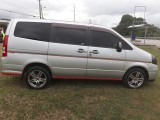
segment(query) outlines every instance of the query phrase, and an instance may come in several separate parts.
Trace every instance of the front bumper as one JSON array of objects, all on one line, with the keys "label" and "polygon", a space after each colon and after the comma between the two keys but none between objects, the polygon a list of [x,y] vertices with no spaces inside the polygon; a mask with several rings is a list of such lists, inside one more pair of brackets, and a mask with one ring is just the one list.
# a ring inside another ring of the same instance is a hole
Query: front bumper
[{"label": "front bumper", "polygon": [[151,68],[152,70],[153,71],[149,71],[149,81],[152,81],[157,79],[158,73],[158,67]]}]

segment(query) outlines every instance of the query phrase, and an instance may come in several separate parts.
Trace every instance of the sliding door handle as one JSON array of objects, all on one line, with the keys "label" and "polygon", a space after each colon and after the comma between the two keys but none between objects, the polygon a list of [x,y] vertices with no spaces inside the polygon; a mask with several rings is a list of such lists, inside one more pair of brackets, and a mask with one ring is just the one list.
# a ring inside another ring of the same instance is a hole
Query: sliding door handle
[{"label": "sliding door handle", "polygon": [[92,50],[94,51],[90,51],[90,54],[99,54],[99,51],[97,50]]},{"label": "sliding door handle", "polygon": [[81,53],[86,53],[88,52],[83,49],[78,49],[78,51],[76,52]]}]

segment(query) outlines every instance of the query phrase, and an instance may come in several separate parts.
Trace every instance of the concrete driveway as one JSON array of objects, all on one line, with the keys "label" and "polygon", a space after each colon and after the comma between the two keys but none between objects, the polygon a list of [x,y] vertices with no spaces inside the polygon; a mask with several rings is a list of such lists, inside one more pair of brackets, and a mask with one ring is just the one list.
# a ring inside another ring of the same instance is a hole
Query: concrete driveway
[{"label": "concrete driveway", "polygon": [[155,40],[147,39],[145,40],[145,44],[144,43],[144,39],[136,39],[135,41],[131,41],[130,38],[127,38],[127,40],[128,40],[134,44],[136,45],[154,45],[158,47],[159,49],[160,47],[160,40]]}]

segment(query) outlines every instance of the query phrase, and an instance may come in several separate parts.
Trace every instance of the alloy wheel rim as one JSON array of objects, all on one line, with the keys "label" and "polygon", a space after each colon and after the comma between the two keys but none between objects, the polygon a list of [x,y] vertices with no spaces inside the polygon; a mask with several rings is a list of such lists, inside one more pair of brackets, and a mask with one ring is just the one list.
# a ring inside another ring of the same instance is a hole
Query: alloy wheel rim
[{"label": "alloy wheel rim", "polygon": [[46,83],[47,82],[47,78],[44,72],[40,70],[35,70],[31,72],[30,72],[28,76],[28,81],[29,85],[35,88],[39,88],[43,87]]},{"label": "alloy wheel rim", "polygon": [[128,76],[128,80],[126,81],[128,81],[128,85],[133,88],[137,88],[141,86],[143,84],[144,80],[144,76],[141,72],[137,71],[136,71],[134,72],[133,72]]}]

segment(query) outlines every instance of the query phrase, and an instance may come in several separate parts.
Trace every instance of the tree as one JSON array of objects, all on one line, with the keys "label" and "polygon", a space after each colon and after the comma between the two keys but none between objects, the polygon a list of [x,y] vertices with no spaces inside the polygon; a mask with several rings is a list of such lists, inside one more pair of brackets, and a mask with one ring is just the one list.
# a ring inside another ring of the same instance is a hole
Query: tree
[{"label": "tree", "polygon": [[128,30],[128,26],[129,26],[133,24],[133,17],[130,15],[123,15],[121,20],[119,24],[115,29],[117,32],[124,36],[128,36],[130,32],[129,28]]},{"label": "tree", "polygon": [[[130,15],[126,14],[127,15],[123,15],[119,24],[117,27],[113,28],[115,30],[119,33],[124,36],[130,36],[131,34],[131,29],[128,29],[129,26],[133,25],[133,20],[135,21],[134,24],[136,25],[143,24],[144,22],[143,23],[144,19],[142,18],[135,18]],[[150,37],[160,37],[160,28],[157,27],[153,25],[149,25],[151,26],[148,28],[147,36]],[[134,28],[133,30],[132,28],[132,33],[139,37],[144,37],[145,33],[145,29],[143,28]],[[148,23],[146,22],[145,22],[146,25]]]}]

